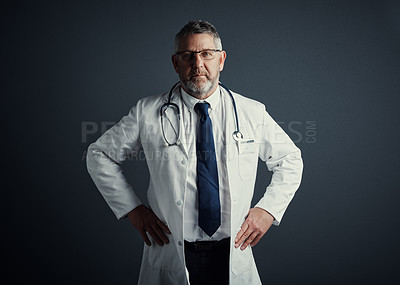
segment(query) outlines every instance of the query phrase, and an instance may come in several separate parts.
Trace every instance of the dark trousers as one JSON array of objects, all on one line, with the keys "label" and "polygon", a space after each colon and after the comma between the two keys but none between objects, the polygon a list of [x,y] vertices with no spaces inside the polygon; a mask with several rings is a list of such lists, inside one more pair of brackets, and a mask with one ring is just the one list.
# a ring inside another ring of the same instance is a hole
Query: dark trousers
[{"label": "dark trousers", "polygon": [[189,280],[191,285],[222,285],[229,284],[229,263],[230,239],[228,238],[219,241],[189,242],[185,241],[185,256],[186,266],[189,272]]}]

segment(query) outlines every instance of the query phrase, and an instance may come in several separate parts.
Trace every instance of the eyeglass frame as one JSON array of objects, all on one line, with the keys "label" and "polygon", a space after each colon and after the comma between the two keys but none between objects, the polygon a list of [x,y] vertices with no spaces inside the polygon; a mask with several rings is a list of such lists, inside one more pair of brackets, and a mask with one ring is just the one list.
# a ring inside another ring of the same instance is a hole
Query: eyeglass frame
[{"label": "eyeglass frame", "polygon": [[[199,54],[206,51],[221,52],[223,51],[219,49],[203,49],[205,50],[197,51],[187,51],[189,50],[179,52],[175,52],[175,55],[179,57],[181,61],[185,62],[189,62],[193,60],[195,54],[199,53]],[[191,55],[190,60],[186,61],[182,60],[182,59],[180,55],[184,53],[190,53]],[[211,60],[215,58],[215,55],[213,58],[209,59],[205,59],[201,58],[204,60]]]}]

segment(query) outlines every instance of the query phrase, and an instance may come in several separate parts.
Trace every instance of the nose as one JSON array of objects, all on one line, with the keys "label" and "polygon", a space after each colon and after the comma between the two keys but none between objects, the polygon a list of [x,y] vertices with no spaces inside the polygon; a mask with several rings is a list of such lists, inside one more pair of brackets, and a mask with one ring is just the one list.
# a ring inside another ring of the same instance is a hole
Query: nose
[{"label": "nose", "polygon": [[200,53],[195,53],[193,56],[192,62],[192,66],[198,68],[203,66],[203,59],[201,58]]}]

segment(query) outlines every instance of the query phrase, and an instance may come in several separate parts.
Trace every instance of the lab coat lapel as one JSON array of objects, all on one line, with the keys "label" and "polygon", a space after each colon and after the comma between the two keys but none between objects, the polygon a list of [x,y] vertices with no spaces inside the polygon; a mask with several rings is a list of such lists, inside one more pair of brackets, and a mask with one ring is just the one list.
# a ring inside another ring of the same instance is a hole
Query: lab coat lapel
[{"label": "lab coat lapel", "polygon": [[225,140],[226,146],[226,156],[227,168],[229,184],[229,189],[231,189],[231,200],[235,200],[236,191],[236,187],[238,180],[237,180],[239,176],[237,164],[238,162],[238,153],[237,142],[233,138],[232,134],[236,128],[235,118],[235,114],[232,102],[232,100],[227,92],[224,90],[224,97],[226,109],[225,119],[226,117],[225,124],[226,136]]},{"label": "lab coat lapel", "polygon": [[[175,91],[172,95],[171,101],[170,102],[175,104],[179,107],[180,115],[181,116],[179,121],[180,135],[180,142],[179,147],[188,159],[188,155],[186,143],[186,139],[182,114],[182,105],[181,103],[179,91]],[[176,122],[178,118],[176,111],[173,107],[169,107],[165,109],[164,113],[167,120],[167,124],[170,128],[174,128],[178,133],[177,126],[177,125],[173,123]]]}]

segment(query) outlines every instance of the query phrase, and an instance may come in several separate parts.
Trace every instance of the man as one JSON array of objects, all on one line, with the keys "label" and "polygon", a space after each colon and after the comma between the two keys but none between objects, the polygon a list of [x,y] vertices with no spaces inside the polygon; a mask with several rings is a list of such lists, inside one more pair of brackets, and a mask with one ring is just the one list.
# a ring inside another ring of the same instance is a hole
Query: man
[{"label": "man", "polygon": [[[262,104],[232,92],[219,85],[219,79],[226,57],[220,38],[214,26],[206,21],[190,21],[175,37],[175,52],[172,56],[173,67],[179,76],[180,84],[161,96],[148,97],[138,101],[127,116],[101,136],[96,142],[89,146],[87,160],[88,171],[108,204],[119,219],[127,217],[140,233],[145,243],[139,280],[138,284],[189,284],[231,284],[261,284],[250,247],[256,245],[272,224],[278,225],[301,180],[302,162],[300,151],[269,115]],[[150,174],[150,183],[147,194],[149,206],[143,205],[123,175],[120,165],[128,155],[140,150],[144,151]],[[254,207],[250,208],[254,188],[258,158],[266,162],[268,169],[273,172],[272,180],[263,197]]]}]

